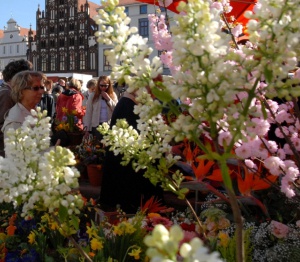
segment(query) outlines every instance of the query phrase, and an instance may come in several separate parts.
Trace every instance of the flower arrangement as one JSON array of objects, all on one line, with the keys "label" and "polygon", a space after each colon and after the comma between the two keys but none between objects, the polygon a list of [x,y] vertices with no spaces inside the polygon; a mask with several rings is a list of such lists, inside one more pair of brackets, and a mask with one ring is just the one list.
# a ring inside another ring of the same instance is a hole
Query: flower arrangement
[{"label": "flower arrangement", "polygon": [[63,116],[62,121],[56,123],[56,128],[55,126],[56,131],[64,130],[68,132],[73,132],[78,131],[80,130],[76,124],[77,124],[78,120],[77,115],[77,111],[75,110],[70,110],[67,108],[63,107],[62,110],[62,111],[65,115]]},{"label": "flower arrangement", "polygon": [[81,163],[85,165],[94,164],[99,165],[103,164],[103,163],[105,156],[105,150],[103,144],[93,136],[89,135],[88,137],[84,137],[81,144],[75,147],[73,151],[75,155],[76,160]]}]

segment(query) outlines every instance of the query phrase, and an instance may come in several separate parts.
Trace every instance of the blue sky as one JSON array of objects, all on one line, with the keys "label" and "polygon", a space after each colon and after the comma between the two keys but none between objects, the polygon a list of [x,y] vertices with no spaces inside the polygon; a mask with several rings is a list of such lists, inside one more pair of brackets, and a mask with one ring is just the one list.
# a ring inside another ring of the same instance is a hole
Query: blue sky
[{"label": "blue sky", "polygon": [[[0,17],[0,28],[2,31],[5,25],[6,27],[8,21],[11,17],[17,22],[19,26],[25,28],[29,28],[31,23],[32,29],[35,30],[36,28],[36,12],[39,4],[40,6],[40,11],[45,10],[45,0],[0,0],[0,8],[1,12]],[[94,1],[90,1],[99,4],[101,0],[96,0]]]},{"label": "blue sky", "polygon": [[45,0],[0,0],[0,8],[1,12],[0,19],[0,29],[3,29],[7,25],[7,21],[11,18],[13,18],[18,24],[20,26],[24,28],[29,28],[31,23],[32,29],[36,30],[36,13],[39,3],[40,5],[40,9],[43,10],[45,9]]}]

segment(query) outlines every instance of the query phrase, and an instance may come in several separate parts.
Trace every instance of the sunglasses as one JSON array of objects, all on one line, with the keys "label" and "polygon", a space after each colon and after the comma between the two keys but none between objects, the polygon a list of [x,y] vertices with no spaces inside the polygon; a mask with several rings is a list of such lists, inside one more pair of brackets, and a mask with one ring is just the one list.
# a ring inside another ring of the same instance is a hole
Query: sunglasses
[{"label": "sunglasses", "polygon": [[45,87],[43,86],[35,86],[33,87],[27,87],[24,89],[28,89],[33,91],[44,90],[45,90]]},{"label": "sunglasses", "polygon": [[108,87],[110,85],[108,84],[99,84],[100,87]]}]

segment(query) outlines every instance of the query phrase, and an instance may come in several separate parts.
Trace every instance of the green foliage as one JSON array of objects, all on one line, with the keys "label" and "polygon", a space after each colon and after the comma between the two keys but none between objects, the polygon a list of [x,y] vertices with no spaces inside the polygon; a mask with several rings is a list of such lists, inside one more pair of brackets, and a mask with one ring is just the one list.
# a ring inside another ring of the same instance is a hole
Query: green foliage
[{"label": "green foliage", "polygon": [[[220,252],[222,258],[229,262],[233,262],[236,261],[236,235],[232,236],[234,237],[229,238],[227,245],[219,245],[217,244],[216,250]],[[251,228],[244,230],[243,242],[244,240],[244,262],[251,262],[252,260],[252,255],[253,247],[251,244],[250,240]]]}]

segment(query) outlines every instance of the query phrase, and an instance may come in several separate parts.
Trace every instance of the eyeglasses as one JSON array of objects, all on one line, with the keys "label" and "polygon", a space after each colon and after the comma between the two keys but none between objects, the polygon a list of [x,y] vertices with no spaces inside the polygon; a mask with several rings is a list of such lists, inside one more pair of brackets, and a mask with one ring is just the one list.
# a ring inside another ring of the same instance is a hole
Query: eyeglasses
[{"label": "eyeglasses", "polygon": [[108,87],[110,85],[108,84],[99,84],[100,87]]},{"label": "eyeglasses", "polygon": [[33,91],[44,90],[45,90],[45,87],[43,86],[35,86],[33,87],[27,87],[24,89],[28,89]]}]

